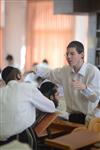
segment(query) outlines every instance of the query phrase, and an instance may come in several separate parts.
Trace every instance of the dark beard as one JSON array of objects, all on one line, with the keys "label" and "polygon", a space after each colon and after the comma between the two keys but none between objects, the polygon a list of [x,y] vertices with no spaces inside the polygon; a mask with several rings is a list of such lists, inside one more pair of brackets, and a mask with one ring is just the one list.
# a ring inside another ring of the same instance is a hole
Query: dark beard
[{"label": "dark beard", "polygon": [[59,103],[58,104],[58,100],[54,99],[55,100],[51,100],[53,101],[56,108],[57,108]]}]

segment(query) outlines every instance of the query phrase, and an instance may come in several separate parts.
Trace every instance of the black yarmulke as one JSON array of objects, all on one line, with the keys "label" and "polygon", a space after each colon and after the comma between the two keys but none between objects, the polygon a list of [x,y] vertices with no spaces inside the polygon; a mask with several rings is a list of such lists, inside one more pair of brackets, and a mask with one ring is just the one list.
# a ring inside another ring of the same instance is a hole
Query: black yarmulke
[{"label": "black yarmulke", "polygon": [[1,75],[3,80],[6,81],[7,78],[12,71],[13,69],[14,71],[14,67],[8,66],[5,68],[4,68]]},{"label": "black yarmulke", "polygon": [[39,89],[43,94],[45,94],[51,91],[55,86],[55,84],[51,82],[47,81],[49,82],[46,82],[42,83],[42,84]]}]

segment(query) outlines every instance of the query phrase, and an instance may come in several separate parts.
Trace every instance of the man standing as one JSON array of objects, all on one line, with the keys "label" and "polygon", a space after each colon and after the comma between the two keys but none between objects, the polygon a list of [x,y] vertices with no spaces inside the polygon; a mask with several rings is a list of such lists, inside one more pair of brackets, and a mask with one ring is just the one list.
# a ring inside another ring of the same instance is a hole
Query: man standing
[{"label": "man standing", "polygon": [[62,85],[64,89],[64,95],[66,103],[66,111],[70,113],[80,114],[81,113],[85,115],[92,113],[92,112],[96,107],[100,98],[100,72],[94,65],[87,63],[84,62],[84,47],[82,43],[78,41],[71,41],[67,47],[66,56],[65,54],[69,66],[66,65],[61,68],[59,68],[52,70],[45,74],[44,72],[38,72],[38,69],[37,71],[37,75],[47,78],[51,81]]}]

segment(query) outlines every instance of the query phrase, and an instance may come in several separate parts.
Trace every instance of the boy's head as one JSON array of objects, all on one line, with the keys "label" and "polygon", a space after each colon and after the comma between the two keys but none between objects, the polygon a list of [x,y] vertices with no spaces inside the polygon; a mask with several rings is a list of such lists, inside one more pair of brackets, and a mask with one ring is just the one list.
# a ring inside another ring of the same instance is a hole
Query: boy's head
[{"label": "boy's head", "polygon": [[73,41],[69,43],[67,47],[67,49],[70,48],[75,48],[78,53],[79,54],[83,52],[84,52],[84,46],[81,42],[77,41]]},{"label": "boy's head", "polygon": [[58,90],[58,86],[55,84],[49,81],[45,81],[47,82],[42,83],[39,89],[44,96],[46,96],[46,97],[54,102],[56,108],[58,105],[59,95]]},{"label": "boy's head", "polygon": [[4,68],[1,75],[3,80],[4,80],[6,84],[10,81],[13,80],[20,80],[21,78],[21,73],[19,69],[9,66],[8,66]]},{"label": "boy's head", "polygon": [[73,41],[69,43],[67,47],[66,56],[66,58],[68,63],[72,68],[76,68],[76,69],[80,67],[84,61],[84,47],[82,43],[78,41]]}]

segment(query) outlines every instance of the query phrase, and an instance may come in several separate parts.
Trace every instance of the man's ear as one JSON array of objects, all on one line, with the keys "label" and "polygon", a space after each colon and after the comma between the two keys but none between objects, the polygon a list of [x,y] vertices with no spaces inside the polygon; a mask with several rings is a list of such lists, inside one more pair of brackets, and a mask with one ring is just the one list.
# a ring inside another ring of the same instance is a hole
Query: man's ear
[{"label": "man's ear", "polygon": [[84,59],[84,52],[81,53],[81,58]]},{"label": "man's ear", "polygon": [[21,79],[21,75],[19,74],[17,74],[16,77],[17,80],[20,80]]}]

